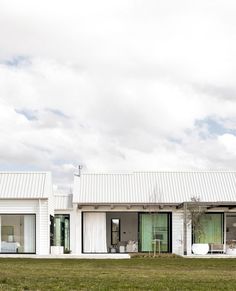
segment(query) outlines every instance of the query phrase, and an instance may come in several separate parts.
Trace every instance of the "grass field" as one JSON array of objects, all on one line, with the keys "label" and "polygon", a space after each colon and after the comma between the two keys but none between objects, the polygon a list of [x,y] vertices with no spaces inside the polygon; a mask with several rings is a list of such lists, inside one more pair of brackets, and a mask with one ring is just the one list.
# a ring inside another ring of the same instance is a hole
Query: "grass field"
[{"label": "grass field", "polygon": [[90,260],[58,259],[54,260],[34,259],[0,259],[0,290],[236,290],[236,259],[190,259],[174,257],[142,258],[136,257],[129,260]]}]

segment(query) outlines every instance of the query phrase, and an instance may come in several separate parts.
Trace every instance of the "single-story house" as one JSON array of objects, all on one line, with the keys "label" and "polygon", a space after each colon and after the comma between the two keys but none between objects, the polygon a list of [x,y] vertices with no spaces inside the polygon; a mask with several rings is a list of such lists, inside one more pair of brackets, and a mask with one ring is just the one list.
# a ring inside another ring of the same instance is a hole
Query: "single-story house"
[{"label": "single-story house", "polygon": [[[143,172],[121,173],[94,173],[90,174],[83,173],[74,177],[73,203],[77,221],[75,226],[76,232],[75,239],[77,243],[77,252],[86,253],[129,252],[150,252],[157,251],[170,253],[191,255],[193,243],[205,243],[211,246],[210,252],[226,252],[227,246],[231,246],[236,240],[236,172],[222,171],[194,171],[189,172]],[[193,199],[198,200],[197,207],[203,208],[206,213],[202,218],[204,235],[198,237],[194,236],[189,215],[191,207],[196,204]]]},{"label": "single-story house", "polygon": [[44,255],[49,253],[50,243],[50,217],[53,217],[54,213],[54,206],[52,186],[51,173],[47,172],[0,172],[0,252],[4,253],[35,254]]},{"label": "single-story house", "polygon": [[[187,171],[183,172],[142,172],[120,173],[92,173],[80,172],[74,176],[73,194],[52,194],[52,183],[50,173],[32,172],[0,172],[0,222],[1,230],[0,237],[1,253],[25,253],[48,254],[58,248],[60,253],[69,253],[77,255],[86,254],[148,252],[160,252],[173,253],[181,255],[191,255],[193,243],[201,243],[210,246],[209,252],[225,253],[232,249],[234,245],[236,250],[236,172],[230,171]],[[201,222],[201,235],[194,233],[190,215],[193,209],[199,209],[203,210],[204,215],[198,217]]]}]

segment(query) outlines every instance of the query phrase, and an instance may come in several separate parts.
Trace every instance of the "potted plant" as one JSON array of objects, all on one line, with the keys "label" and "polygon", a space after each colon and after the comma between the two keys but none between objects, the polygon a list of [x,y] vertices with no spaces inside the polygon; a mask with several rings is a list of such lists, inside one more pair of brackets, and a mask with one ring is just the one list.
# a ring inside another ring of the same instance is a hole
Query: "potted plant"
[{"label": "potted plant", "polygon": [[191,203],[188,205],[189,221],[192,225],[192,229],[194,242],[192,245],[192,251],[194,254],[201,255],[206,255],[209,251],[209,244],[207,243],[201,243],[201,242],[205,235],[204,227],[202,221],[202,220],[205,215],[206,209],[200,203],[200,199],[195,197],[191,197]]},{"label": "potted plant", "polygon": [[231,240],[227,241],[227,243],[226,254],[231,255],[236,255],[236,240]]}]

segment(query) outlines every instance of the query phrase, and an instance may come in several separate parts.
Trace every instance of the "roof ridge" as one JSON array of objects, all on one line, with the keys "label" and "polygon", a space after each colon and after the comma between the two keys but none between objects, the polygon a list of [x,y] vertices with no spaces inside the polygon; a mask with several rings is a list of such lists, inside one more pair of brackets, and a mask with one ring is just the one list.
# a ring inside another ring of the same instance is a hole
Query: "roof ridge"
[{"label": "roof ridge", "polygon": [[168,170],[160,170],[158,171],[134,171],[126,172],[128,171],[120,172],[115,171],[113,172],[82,172],[81,175],[128,175],[142,174],[147,174],[164,173],[173,173],[177,174],[186,173],[236,173],[236,170],[179,170],[181,171],[175,170],[176,171]]}]

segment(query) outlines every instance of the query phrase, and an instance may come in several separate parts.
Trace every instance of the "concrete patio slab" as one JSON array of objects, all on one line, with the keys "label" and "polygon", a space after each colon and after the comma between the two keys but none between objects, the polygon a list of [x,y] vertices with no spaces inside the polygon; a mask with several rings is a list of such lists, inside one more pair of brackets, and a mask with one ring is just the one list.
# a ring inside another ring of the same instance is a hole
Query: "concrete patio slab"
[{"label": "concrete patio slab", "polygon": [[217,258],[222,258],[226,259],[224,258],[231,259],[236,259],[236,255],[219,254],[208,254],[206,255],[191,255],[183,256],[181,257],[188,258],[205,258],[209,259],[214,258],[212,259]]},{"label": "concrete patio slab", "polygon": [[128,254],[85,254],[75,255],[71,254],[53,255],[41,255],[21,254],[2,254],[1,253],[0,258],[23,258],[42,259],[130,259],[130,255]]}]

